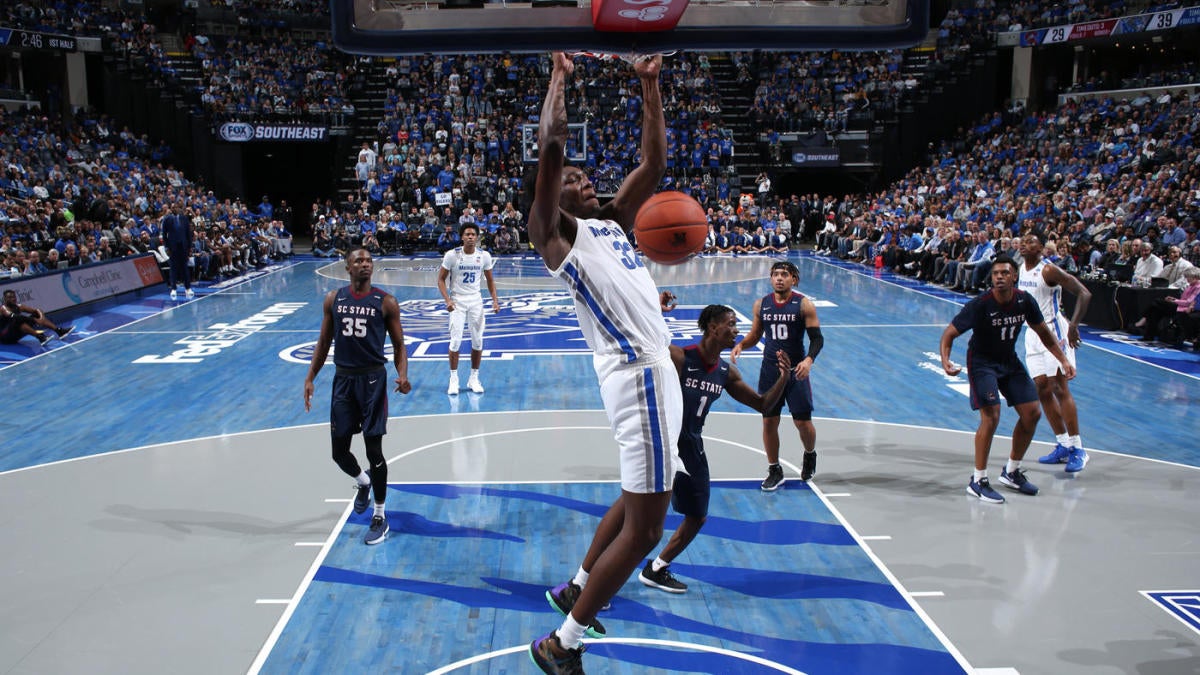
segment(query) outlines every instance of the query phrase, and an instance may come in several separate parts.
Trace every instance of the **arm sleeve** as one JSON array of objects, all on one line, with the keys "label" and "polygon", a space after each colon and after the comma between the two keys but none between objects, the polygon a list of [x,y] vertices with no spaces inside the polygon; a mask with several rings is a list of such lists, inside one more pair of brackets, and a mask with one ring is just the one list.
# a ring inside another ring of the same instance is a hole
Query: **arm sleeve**
[{"label": "arm sleeve", "polygon": [[823,337],[820,326],[812,326],[806,328],[807,335],[810,343],[807,352],[806,357],[811,359],[815,362],[817,356],[823,347]]}]

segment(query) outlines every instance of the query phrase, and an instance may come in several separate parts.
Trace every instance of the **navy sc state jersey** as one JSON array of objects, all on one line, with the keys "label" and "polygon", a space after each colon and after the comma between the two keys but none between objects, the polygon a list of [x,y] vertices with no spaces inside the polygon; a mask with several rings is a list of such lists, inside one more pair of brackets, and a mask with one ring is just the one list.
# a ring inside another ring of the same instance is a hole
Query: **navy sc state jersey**
[{"label": "navy sc state jersey", "polygon": [[981,358],[996,362],[1002,362],[1016,357],[1015,344],[1023,324],[1027,322],[1032,326],[1044,323],[1044,318],[1036,300],[1024,291],[1014,290],[1014,297],[1006,304],[1001,304],[996,298],[993,290],[968,301],[953,320],[952,325],[961,333],[973,331],[967,347],[974,358]]},{"label": "navy sc state jersey", "polygon": [[764,349],[763,369],[775,369],[776,353],[780,350],[784,351],[795,364],[807,356],[804,342],[806,317],[804,317],[802,303],[804,296],[798,292],[792,291],[790,298],[781,304],[776,302],[774,294],[769,294],[761,299],[759,316],[764,336]]},{"label": "navy sc state jersey", "polygon": [[384,291],[373,287],[364,295],[356,297],[351,287],[347,286],[337,291],[333,305],[334,331],[334,361],[336,366],[346,368],[364,368],[385,365],[384,342],[386,331],[383,309],[383,303],[388,294]]},{"label": "navy sc state jersey", "polygon": [[688,449],[702,450],[701,435],[707,415],[713,403],[723,392],[730,370],[729,364],[721,358],[714,364],[705,364],[700,355],[699,349],[694,345],[684,348],[684,368],[681,374],[681,385],[683,396],[683,423],[679,439],[681,453]]}]

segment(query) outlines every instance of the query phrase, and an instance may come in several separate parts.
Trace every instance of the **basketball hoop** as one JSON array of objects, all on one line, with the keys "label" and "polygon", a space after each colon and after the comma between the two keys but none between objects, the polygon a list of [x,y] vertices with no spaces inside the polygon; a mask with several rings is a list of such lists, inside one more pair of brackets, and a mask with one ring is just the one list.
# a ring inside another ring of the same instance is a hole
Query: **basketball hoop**
[{"label": "basketball hoop", "polygon": [[611,62],[617,60],[621,60],[628,64],[633,65],[639,62],[649,60],[656,56],[668,57],[678,53],[675,51],[671,51],[659,53],[641,53],[637,52],[619,53],[584,51],[577,51],[575,52],[567,52],[567,56],[574,57],[581,56],[590,58],[594,58],[603,62]]}]

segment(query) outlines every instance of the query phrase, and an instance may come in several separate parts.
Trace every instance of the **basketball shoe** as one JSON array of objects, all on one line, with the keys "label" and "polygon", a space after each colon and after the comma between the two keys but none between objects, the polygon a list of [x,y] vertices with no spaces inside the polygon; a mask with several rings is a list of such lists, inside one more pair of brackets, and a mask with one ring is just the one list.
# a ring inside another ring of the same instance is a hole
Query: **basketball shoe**
[{"label": "basketball shoe", "polygon": [[477,376],[473,373],[468,377],[467,387],[471,392],[480,394],[484,392],[484,388]]},{"label": "basketball shoe", "polygon": [[786,482],[784,476],[782,467],[778,464],[769,465],[768,475],[760,486],[763,491],[776,491],[780,486]]},{"label": "basketball shoe", "polygon": [[1001,504],[1005,502],[1005,498],[992,488],[989,481],[986,477],[976,481],[972,478],[967,485],[967,493],[985,502]]},{"label": "basketball shoe", "polygon": [[1038,462],[1042,464],[1054,464],[1067,463],[1069,455],[1072,449],[1068,446],[1058,443],[1050,453],[1039,457]]},{"label": "basketball shoe", "polygon": [[385,540],[390,528],[386,519],[381,516],[373,516],[369,529],[364,539],[364,543],[368,545],[374,545],[380,543]]},{"label": "basketball shoe", "polygon": [[[550,604],[564,616],[569,615],[582,591],[582,589],[571,580],[547,591],[545,595]],[[585,632],[589,637],[602,638],[607,635],[604,626],[594,617],[590,624],[586,627]]]},{"label": "basketball shoe", "polygon": [[1024,494],[1032,496],[1038,494],[1038,488],[1028,480],[1024,471],[1020,469],[1016,469],[1010,473],[1003,469],[999,477],[999,482],[1003,485]]},{"label": "basketball shoe", "polygon": [[452,372],[448,383],[447,392],[448,395],[459,395],[460,389],[459,378],[457,372]]},{"label": "basketball shoe", "polygon": [[353,509],[355,514],[359,514],[364,513],[370,504],[370,500],[372,493],[371,484],[361,485],[355,482],[356,495],[353,504]]},{"label": "basketball shoe", "polygon": [[573,649],[563,647],[556,633],[552,631],[547,635],[532,642],[529,648],[529,654],[532,661],[541,671],[550,675],[584,675],[582,664],[582,656],[586,649],[585,644]]},{"label": "basketball shoe", "polygon": [[670,593],[681,594],[687,591],[687,585],[677,580],[669,570],[669,565],[663,567],[657,571],[653,571],[653,562],[650,560],[639,574],[638,579],[645,585],[650,587],[657,588]]},{"label": "basketball shoe", "polygon": [[816,450],[809,452],[804,452],[803,457],[801,475],[801,480],[806,481],[810,480],[815,475],[817,456]]},{"label": "basketball shoe", "polygon": [[1069,473],[1076,473],[1082,471],[1090,459],[1088,453],[1082,448],[1071,447],[1066,463],[1065,471]]}]

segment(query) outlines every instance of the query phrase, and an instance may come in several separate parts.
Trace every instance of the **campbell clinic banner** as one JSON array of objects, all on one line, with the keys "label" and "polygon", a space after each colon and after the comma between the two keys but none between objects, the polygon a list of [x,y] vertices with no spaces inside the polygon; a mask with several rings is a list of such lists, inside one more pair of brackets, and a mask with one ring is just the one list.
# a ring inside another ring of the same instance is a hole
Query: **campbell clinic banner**
[{"label": "campbell clinic banner", "polygon": [[840,165],[840,150],[833,146],[825,147],[818,146],[814,147],[799,147],[792,152],[792,164],[798,167],[835,167]]},{"label": "campbell clinic banner", "polygon": [[237,143],[275,141],[312,142],[326,141],[329,137],[328,128],[323,126],[299,125],[263,125],[240,122],[228,122],[222,124],[218,130],[218,137],[224,141]]},{"label": "campbell clinic banner", "polygon": [[47,312],[51,312],[137,290],[163,282],[162,274],[153,253],[71,268],[33,277],[23,277],[0,284],[0,291],[15,290],[19,303],[32,306]]}]

